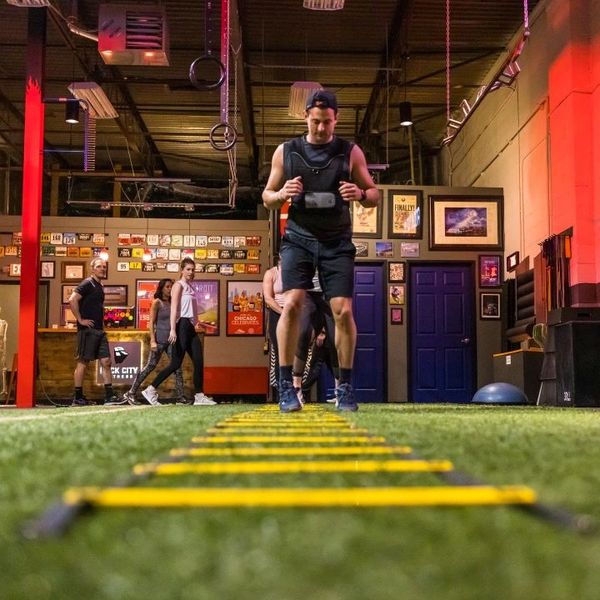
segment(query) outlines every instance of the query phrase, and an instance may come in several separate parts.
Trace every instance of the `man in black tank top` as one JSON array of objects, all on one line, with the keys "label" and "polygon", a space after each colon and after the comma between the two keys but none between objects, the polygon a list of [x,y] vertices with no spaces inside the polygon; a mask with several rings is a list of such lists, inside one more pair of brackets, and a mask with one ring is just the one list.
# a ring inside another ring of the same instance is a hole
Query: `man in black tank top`
[{"label": "man in black tank top", "polygon": [[351,383],[352,367],[356,342],[356,330],[352,310],[355,248],[351,240],[350,202],[359,202],[366,207],[377,206],[379,193],[370,175],[364,154],[358,146],[334,135],[338,109],[336,96],[331,92],[321,89],[308,98],[305,115],[308,131],[306,135],[279,145],[273,156],[270,176],[262,195],[264,206],[271,210],[280,209],[286,202],[290,202],[286,229],[280,249],[282,277],[285,305],[277,327],[280,370],[279,395],[281,412],[293,412],[303,408],[292,382],[292,365],[297,343],[299,318],[307,289],[313,288],[312,279],[317,267],[325,298],[330,302],[336,325],[336,346],[340,369],[336,407],[341,410],[357,410]]}]

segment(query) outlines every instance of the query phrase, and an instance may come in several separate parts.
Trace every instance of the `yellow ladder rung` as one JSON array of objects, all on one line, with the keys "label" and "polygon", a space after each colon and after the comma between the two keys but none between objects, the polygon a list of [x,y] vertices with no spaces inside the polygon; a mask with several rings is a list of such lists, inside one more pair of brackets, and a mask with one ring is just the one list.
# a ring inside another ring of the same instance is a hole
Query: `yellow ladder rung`
[{"label": "yellow ladder rung", "polygon": [[132,488],[71,488],[64,493],[64,502],[70,504],[89,503],[96,506],[113,507],[146,507],[165,508],[188,507],[373,507],[460,506],[519,504],[532,504],[536,502],[536,494],[531,488],[524,486],[440,486],[429,487],[349,488],[345,489],[329,488],[157,488],[150,487]]},{"label": "yellow ladder rung", "polygon": [[336,447],[305,446],[301,447],[262,447],[216,448],[212,447],[206,448],[185,448],[173,449],[169,452],[171,456],[210,456],[214,457],[233,456],[247,457],[266,456],[291,456],[356,455],[363,455],[372,454],[376,455],[409,454],[413,451],[409,446],[350,446]]},{"label": "yellow ladder rung", "polygon": [[191,442],[198,443],[279,443],[283,442],[306,443],[385,443],[385,438],[376,436],[313,436],[309,435],[301,436],[290,435],[256,436],[250,435],[244,436],[240,435],[220,436],[216,435],[208,437],[193,437]]}]

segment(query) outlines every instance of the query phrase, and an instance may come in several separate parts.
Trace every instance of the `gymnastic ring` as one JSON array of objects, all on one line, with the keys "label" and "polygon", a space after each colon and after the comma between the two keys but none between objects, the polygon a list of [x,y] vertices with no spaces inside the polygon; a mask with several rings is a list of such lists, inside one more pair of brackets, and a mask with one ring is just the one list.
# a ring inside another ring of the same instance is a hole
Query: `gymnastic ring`
[{"label": "gymnastic ring", "polygon": [[[234,127],[226,122],[221,122],[214,125],[211,129],[209,135],[209,141],[214,150],[226,151],[232,148],[237,141],[238,134]],[[223,136],[224,144],[218,143],[215,139],[217,132],[221,129],[223,129]]]},{"label": "gymnastic ring", "polygon": [[[190,82],[199,90],[212,90],[221,86],[224,82],[226,78],[226,71],[222,62],[217,58],[207,54],[202,56],[201,56],[193,61],[190,66],[189,75]],[[196,72],[196,70],[201,62],[210,62],[216,64],[219,70],[219,78],[215,81],[210,81],[206,79],[198,79]]]}]

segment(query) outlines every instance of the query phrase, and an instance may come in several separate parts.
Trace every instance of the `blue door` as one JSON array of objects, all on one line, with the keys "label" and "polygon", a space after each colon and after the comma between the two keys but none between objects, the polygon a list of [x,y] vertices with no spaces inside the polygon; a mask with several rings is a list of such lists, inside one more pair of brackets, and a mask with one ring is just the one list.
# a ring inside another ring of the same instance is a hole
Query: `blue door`
[{"label": "blue door", "polygon": [[462,403],[470,401],[474,393],[475,355],[474,332],[475,323],[473,266],[469,264],[412,264],[410,270],[409,286],[410,332],[409,342],[410,348],[410,399],[414,402],[451,402]]},{"label": "blue door", "polygon": [[[362,263],[355,266],[355,285],[353,300],[353,311],[357,329],[357,343],[353,368],[353,385],[357,402],[385,402],[385,302],[383,276],[383,266],[379,264],[368,264]],[[322,369],[319,385],[319,390],[327,390],[327,396],[332,398],[334,391],[334,381],[327,369]],[[324,393],[319,393],[319,400],[324,400]]]}]

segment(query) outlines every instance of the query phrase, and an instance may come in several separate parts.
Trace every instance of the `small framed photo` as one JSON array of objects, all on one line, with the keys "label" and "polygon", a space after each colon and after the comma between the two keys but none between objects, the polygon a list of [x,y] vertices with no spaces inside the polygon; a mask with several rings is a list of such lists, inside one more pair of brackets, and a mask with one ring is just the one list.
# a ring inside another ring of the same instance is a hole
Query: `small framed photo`
[{"label": "small framed photo", "polygon": [[9,276],[12,277],[20,277],[21,275],[21,263],[11,263],[9,266]]},{"label": "small framed photo", "polygon": [[501,307],[500,303],[501,299],[501,294],[499,293],[480,292],[480,318],[483,319],[499,320],[501,317],[500,311]]},{"label": "small framed photo", "polygon": [[500,287],[502,283],[501,262],[501,255],[479,255],[479,283],[480,287]]},{"label": "small framed photo", "polygon": [[62,287],[62,304],[67,304],[69,303],[69,299],[72,294],[76,288],[78,286],[71,284],[63,284]]},{"label": "small framed photo", "polygon": [[422,222],[423,204],[422,193],[419,191],[397,190],[391,189],[388,193],[388,238],[405,238],[422,239]]},{"label": "small framed photo", "polygon": [[43,278],[51,279],[55,278],[55,261],[42,261],[40,264],[40,277]]},{"label": "small framed photo", "polygon": [[506,257],[506,271],[511,272],[515,270],[520,261],[519,251],[516,251]]},{"label": "small framed photo", "polygon": [[389,261],[388,264],[388,283],[404,283],[406,275],[406,262],[393,262]]},{"label": "small framed photo", "polygon": [[128,296],[128,285],[104,285],[105,303],[108,306],[127,306]]},{"label": "small framed photo", "polygon": [[85,277],[86,262],[78,262],[64,261],[61,266],[62,270],[62,282],[82,281]]},{"label": "small framed photo", "polygon": [[400,256],[403,258],[418,258],[420,255],[420,246],[419,242],[400,242]]},{"label": "small framed photo", "polygon": [[403,305],[405,302],[405,285],[389,285],[389,303],[392,305]]},{"label": "small framed photo", "polygon": [[390,324],[396,325],[397,324],[402,324],[403,322],[403,308],[399,307],[392,307],[390,311]]},{"label": "small framed photo", "polygon": [[376,257],[381,258],[393,258],[393,243],[389,241],[380,241],[382,242],[377,241],[375,244],[375,253]]}]

